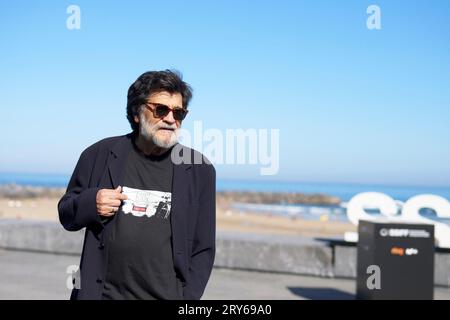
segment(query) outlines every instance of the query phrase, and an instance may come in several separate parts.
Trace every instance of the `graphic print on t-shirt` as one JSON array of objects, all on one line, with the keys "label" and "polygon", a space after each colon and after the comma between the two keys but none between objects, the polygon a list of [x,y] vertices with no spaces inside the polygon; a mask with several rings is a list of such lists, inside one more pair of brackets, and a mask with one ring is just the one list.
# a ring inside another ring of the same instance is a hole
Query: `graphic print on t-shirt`
[{"label": "graphic print on t-shirt", "polygon": [[164,192],[153,190],[143,190],[126,187],[122,187],[123,194],[127,195],[128,199],[124,201],[122,208],[123,213],[127,214],[131,213],[133,216],[140,217],[144,216],[150,217],[155,216],[156,218],[167,219],[169,218],[171,206],[171,192]]}]

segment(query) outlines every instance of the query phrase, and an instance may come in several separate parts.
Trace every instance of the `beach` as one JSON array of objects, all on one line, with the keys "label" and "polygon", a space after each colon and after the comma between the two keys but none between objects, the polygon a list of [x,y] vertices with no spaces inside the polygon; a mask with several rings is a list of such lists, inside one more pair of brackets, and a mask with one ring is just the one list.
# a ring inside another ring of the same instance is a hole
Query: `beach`
[{"label": "beach", "polygon": [[[218,192],[216,198],[216,208],[217,230],[247,232],[263,234],[274,234],[307,236],[312,237],[342,237],[345,231],[355,231],[356,227],[349,222],[343,221],[329,221],[327,216],[321,216],[318,220],[304,219],[298,217],[277,215],[266,212],[260,212],[244,211],[233,207],[233,203],[272,203],[279,200],[284,203],[335,204],[340,200],[333,197],[328,197],[324,195],[280,194],[253,192],[249,193],[237,192]],[[65,189],[28,188],[20,187],[7,188],[8,193],[3,192],[0,196],[0,219],[30,219],[37,220],[58,221],[57,204]]]}]

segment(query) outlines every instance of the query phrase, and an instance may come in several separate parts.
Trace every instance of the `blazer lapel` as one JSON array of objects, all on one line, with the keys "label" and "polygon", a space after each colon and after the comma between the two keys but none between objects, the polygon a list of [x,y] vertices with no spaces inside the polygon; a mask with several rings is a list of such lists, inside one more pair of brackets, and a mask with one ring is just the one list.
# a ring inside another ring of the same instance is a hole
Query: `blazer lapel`
[{"label": "blazer lapel", "polygon": [[110,151],[108,164],[108,169],[112,185],[115,190],[119,185],[123,186],[123,175],[128,155],[132,148],[131,133],[122,138],[119,142],[114,145]]}]

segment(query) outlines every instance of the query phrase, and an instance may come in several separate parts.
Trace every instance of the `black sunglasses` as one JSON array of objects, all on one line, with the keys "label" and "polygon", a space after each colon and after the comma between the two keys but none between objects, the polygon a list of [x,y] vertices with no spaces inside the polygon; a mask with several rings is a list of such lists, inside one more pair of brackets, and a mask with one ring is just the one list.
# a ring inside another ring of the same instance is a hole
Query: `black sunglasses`
[{"label": "black sunglasses", "polygon": [[172,108],[168,106],[163,104],[147,102],[145,105],[152,111],[155,118],[162,118],[166,117],[172,110],[173,116],[173,118],[178,121],[180,121],[184,119],[188,112],[188,110],[184,108],[176,107],[177,108]]}]

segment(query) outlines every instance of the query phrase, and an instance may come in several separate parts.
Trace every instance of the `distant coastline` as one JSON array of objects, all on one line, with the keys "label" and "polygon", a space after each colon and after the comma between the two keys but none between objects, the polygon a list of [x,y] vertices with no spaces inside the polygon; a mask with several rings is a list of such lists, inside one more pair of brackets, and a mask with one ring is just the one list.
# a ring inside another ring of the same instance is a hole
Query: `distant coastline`
[{"label": "distant coastline", "polygon": [[[327,205],[337,205],[342,201],[337,197],[321,194],[286,193],[268,192],[244,192],[222,191],[217,191],[217,201],[219,205],[228,206],[233,203],[238,202],[243,203],[266,204],[272,204],[276,203],[285,204],[304,204]],[[58,187],[51,187],[24,185],[11,183],[0,185],[0,198],[17,199],[44,198],[57,198],[62,197],[66,190],[66,188]]]},{"label": "distant coastline", "polygon": [[[281,203],[318,203],[314,201],[299,202],[299,200],[304,201],[301,195],[310,195],[317,200],[317,195],[325,195],[329,197],[338,198],[342,201],[348,201],[355,195],[362,192],[379,192],[387,194],[397,200],[405,201],[414,195],[423,194],[435,194],[450,199],[450,187],[435,186],[401,186],[366,184],[356,184],[320,183],[269,181],[256,181],[244,180],[222,179],[218,178],[216,188],[218,192],[223,192],[228,198],[227,192],[231,192],[236,193],[235,196],[240,197],[240,193],[246,193],[245,197],[249,197],[254,198],[258,196],[248,194],[248,193],[269,194],[290,194],[290,196],[279,196]],[[0,172],[0,186],[15,184],[13,185],[41,188],[62,189],[66,189],[70,176],[68,175],[46,174],[20,173],[4,173]],[[270,203],[260,198],[257,198],[255,203]],[[336,203],[334,198],[331,202]],[[267,196],[263,199],[270,199]]]}]

